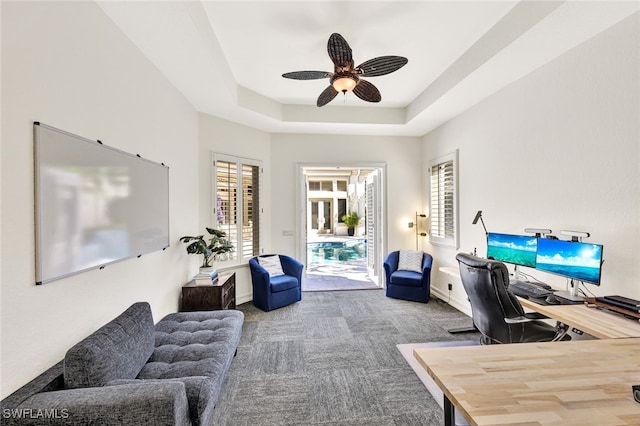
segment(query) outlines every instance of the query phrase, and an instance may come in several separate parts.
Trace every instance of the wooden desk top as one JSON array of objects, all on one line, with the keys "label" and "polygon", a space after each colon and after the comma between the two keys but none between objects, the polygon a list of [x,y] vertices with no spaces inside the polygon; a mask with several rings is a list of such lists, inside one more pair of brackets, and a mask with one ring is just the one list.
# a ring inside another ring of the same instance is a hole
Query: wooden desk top
[{"label": "wooden desk top", "polygon": [[631,385],[640,384],[640,338],[572,341],[441,348],[416,348],[413,354],[450,400],[471,425],[624,425],[640,425],[640,405],[633,400]]},{"label": "wooden desk top", "polygon": [[640,337],[640,322],[636,320],[625,318],[624,316],[606,311],[601,309],[588,307],[584,304],[570,305],[540,305],[530,300],[518,297],[522,306],[543,314],[556,320],[581,330],[595,337],[603,339],[612,338],[617,338]]}]

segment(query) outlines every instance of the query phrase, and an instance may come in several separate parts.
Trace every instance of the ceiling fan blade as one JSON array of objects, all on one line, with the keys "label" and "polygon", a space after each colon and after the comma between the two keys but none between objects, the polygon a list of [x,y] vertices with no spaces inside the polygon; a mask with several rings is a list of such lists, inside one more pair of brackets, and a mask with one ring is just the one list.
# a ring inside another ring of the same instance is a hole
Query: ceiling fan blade
[{"label": "ceiling fan blade", "polygon": [[337,33],[333,33],[328,40],[327,48],[329,56],[337,68],[349,68],[353,67],[352,51],[349,45],[341,35]]},{"label": "ceiling fan blade", "polygon": [[377,57],[364,62],[356,68],[362,76],[370,77],[386,75],[395,71],[407,64],[408,60],[407,58],[399,56],[383,56],[381,57]]},{"label": "ceiling fan blade", "polygon": [[310,80],[326,78],[330,78],[333,74],[328,72],[320,71],[294,71],[296,72],[291,72],[283,74],[282,73],[282,77],[287,78],[301,80]]},{"label": "ceiling fan blade", "polygon": [[329,85],[320,95],[317,100],[317,107],[321,107],[325,105],[335,98],[337,96],[338,92],[333,86],[334,85]]},{"label": "ceiling fan blade", "polygon": [[363,100],[368,102],[372,102],[376,103],[381,101],[381,95],[378,89],[374,85],[367,81],[361,79],[358,83],[353,90],[353,93],[359,98]]}]

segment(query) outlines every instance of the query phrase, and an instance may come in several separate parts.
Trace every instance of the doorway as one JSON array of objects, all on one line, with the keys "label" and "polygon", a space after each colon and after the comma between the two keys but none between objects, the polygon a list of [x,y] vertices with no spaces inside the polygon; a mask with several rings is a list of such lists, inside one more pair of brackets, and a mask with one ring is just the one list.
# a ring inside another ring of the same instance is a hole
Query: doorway
[{"label": "doorway", "polygon": [[313,198],[308,200],[310,209],[307,211],[311,214],[307,214],[307,228],[314,232],[321,234],[326,233],[328,230],[333,229],[332,213],[333,209],[333,204],[331,199],[319,199]]},{"label": "doorway", "polygon": [[[382,256],[386,232],[384,228],[384,178],[385,168],[383,164],[357,165],[340,165],[298,164],[299,195],[298,210],[299,235],[302,236],[298,250],[299,257],[306,266],[303,281],[303,291],[374,289],[383,287]],[[360,220],[350,229],[342,218],[355,213]]]}]

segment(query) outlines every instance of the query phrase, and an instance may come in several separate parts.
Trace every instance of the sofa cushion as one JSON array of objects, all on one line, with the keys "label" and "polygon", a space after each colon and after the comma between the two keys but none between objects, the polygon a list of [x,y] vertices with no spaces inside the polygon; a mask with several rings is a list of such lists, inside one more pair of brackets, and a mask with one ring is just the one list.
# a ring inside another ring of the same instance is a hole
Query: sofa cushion
[{"label": "sofa cushion", "polygon": [[150,359],[138,375],[138,379],[175,379],[185,383],[191,414],[194,424],[207,424],[207,419],[212,411],[240,340],[244,316],[241,311],[231,310],[184,312],[166,315],[156,326],[156,347]]},{"label": "sofa cushion", "polygon": [[145,302],[139,302],[134,304],[120,315],[69,349],[64,357],[64,382],[66,388],[77,388],[103,386],[114,380],[121,379],[132,379],[136,377],[153,352],[155,338],[153,318],[149,304]]},{"label": "sofa cushion", "polygon": [[215,384],[213,379],[203,376],[188,377],[168,379],[141,379],[115,380],[107,384],[107,386],[148,385],[162,387],[173,382],[180,383],[183,387],[183,392],[186,403],[186,410],[192,425],[198,425],[209,424],[208,418],[212,415],[215,407],[215,400],[209,398],[211,395],[215,395],[214,388]]}]

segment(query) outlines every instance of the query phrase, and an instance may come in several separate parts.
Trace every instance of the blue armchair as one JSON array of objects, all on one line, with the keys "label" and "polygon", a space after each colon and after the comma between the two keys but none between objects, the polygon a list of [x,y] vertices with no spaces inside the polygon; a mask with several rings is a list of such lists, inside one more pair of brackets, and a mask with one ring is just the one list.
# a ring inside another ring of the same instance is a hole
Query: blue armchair
[{"label": "blue armchair", "polygon": [[291,257],[284,255],[279,255],[280,263],[284,275],[271,276],[268,271],[259,263],[258,258],[268,257],[266,255],[253,258],[249,260],[249,264],[251,273],[253,290],[253,304],[264,311],[269,311],[289,305],[302,299],[301,283],[303,267],[303,264]]},{"label": "blue armchair", "polygon": [[422,258],[421,273],[414,270],[398,270],[400,251],[393,251],[387,256],[384,262],[384,267],[386,279],[386,296],[398,299],[420,302],[428,302],[430,297],[430,274],[433,260],[431,255],[424,252]]}]

